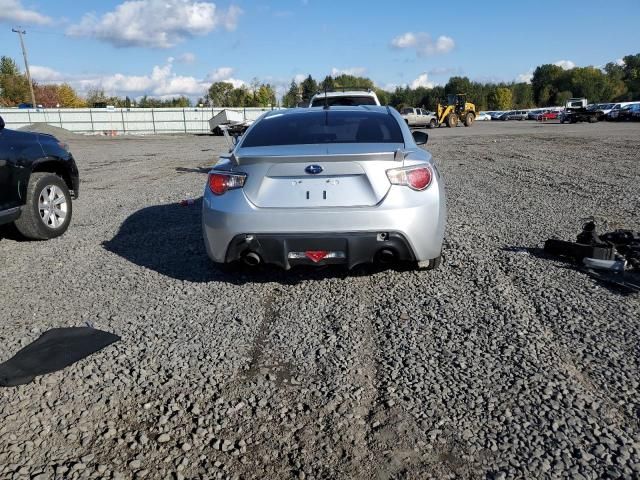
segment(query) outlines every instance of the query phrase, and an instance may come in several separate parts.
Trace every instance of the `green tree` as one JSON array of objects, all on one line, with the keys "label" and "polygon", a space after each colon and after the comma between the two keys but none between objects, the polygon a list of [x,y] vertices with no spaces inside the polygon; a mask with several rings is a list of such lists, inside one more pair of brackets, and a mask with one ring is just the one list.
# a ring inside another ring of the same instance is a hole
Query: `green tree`
[{"label": "green tree", "polygon": [[320,82],[320,83],[319,87],[320,91],[328,90],[334,90],[336,86],[335,81],[332,76],[328,75]]},{"label": "green tree", "polygon": [[231,106],[231,94],[234,89],[233,85],[227,82],[215,82],[208,88],[208,96],[211,106],[216,107],[224,107]]},{"label": "green tree", "polygon": [[297,106],[299,99],[299,87],[295,80],[296,79],[292,79],[290,86],[287,92],[283,97],[282,102],[283,106],[287,108],[291,108]]},{"label": "green tree", "polygon": [[559,106],[563,106],[567,103],[569,99],[574,97],[574,95],[572,91],[564,90],[557,93],[555,98],[556,100],[556,104]]},{"label": "green tree", "polygon": [[499,87],[492,93],[493,97],[491,102],[497,110],[511,110],[513,103],[513,94],[511,89],[506,87]]},{"label": "green tree", "polygon": [[531,85],[526,83],[516,83],[511,85],[513,108],[524,109],[532,108],[535,104],[533,97],[533,90]]},{"label": "green tree", "polygon": [[25,75],[22,75],[15,61],[11,58],[3,55],[0,59],[0,104],[4,106],[15,106],[21,103],[30,102],[30,97],[29,84]]},{"label": "green tree", "polygon": [[533,90],[534,101],[539,106],[548,106],[553,105],[557,102],[556,95],[559,90],[558,83],[565,71],[559,66],[551,64],[546,64],[540,66],[535,69],[531,82]]},{"label": "green tree", "polygon": [[311,97],[319,91],[317,82],[313,79],[311,75],[308,75],[306,79],[301,83],[302,95],[302,100],[307,102],[310,101]]},{"label": "green tree", "polygon": [[258,88],[254,95],[256,106],[266,108],[264,107],[275,106],[276,102],[276,96],[275,91],[270,84],[261,84]]}]

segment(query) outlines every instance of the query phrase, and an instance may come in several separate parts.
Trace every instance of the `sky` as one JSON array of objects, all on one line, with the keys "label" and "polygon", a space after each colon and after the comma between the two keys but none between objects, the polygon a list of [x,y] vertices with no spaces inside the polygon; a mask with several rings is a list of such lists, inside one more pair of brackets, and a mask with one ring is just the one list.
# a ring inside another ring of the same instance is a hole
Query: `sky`
[{"label": "sky", "polygon": [[480,81],[528,81],[535,66],[554,62],[566,68],[591,65],[600,66],[629,54],[640,53],[640,0],[613,0],[606,2],[583,0],[492,1],[458,0],[455,4],[425,0],[386,2],[351,0],[275,0],[271,2],[243,0],[0,0],[0,54],[13,57],[23,67],[19,39],[11,27],[23,26],[33,78],[40,83],[67,82],[83,93],[92,88],[101,88],[110,94],[137,98],[145,94],[165,98],[180,95],[196,98],[202,96],[212,81],[228,81],[236,86],[249,83],[254,77],[274,85],[281,96],[293,78],[299,80],[310,74],[319,81],[329,74],[349,73],[370,77],[378,87],[393,90],[397,85],[422,86],[444,85],[450,76],[461,75]]}]

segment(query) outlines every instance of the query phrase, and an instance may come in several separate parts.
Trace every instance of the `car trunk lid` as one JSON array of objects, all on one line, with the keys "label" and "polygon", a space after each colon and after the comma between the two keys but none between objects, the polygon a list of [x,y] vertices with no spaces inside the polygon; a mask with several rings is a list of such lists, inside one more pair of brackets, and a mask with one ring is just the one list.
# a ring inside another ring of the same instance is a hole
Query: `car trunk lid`
[{"label": "car trunk lid", "polygon": [[351,207],[372,206],[378,204],[388,192],[391,184],[386,176],[386,169],[401,166],[402,155],[395,154],[404,146],[400,144],[321,144],[319,145],[292,145],[278,147],[277,151],[271,147],[256,147],[239,149],[235,156],[235,162],[249,175],[244,190],[249,200],[257,206],[265,208],[292,208]]}]

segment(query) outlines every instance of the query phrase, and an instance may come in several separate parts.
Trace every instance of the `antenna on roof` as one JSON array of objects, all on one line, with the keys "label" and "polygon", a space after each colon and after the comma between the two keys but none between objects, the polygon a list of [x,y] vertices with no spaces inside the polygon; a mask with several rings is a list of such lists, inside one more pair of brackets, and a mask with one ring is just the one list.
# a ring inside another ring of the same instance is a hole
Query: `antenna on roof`
[{"label": "antenna on roof", "polygon": [[325,101],[323,109],[329,109],[328,99],[327,94],[327,84],[325,81],[324,88],[324,99]]}]

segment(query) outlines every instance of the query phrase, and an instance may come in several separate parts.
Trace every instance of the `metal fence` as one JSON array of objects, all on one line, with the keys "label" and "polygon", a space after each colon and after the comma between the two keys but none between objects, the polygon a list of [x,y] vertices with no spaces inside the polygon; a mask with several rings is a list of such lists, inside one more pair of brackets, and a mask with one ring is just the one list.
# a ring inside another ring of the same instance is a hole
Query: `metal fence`
[{"label": "metal fence", "polygon": [[[0,115],[4,120],[7,127],[14,129],[35,123],[44,123],[66,129],[78,133],[129,134],[195,133],[205,133],[210,131],[208,122],[211,117],[223,110],[223,108],[205,108],[193,107],[191,108],[103,108],[81,109],[62,108],[58,109],[24,109],[10,108],[0,109]],[[231,110],[242,113],[245,120],[254,120],[269,108],[227,108]]]}]

